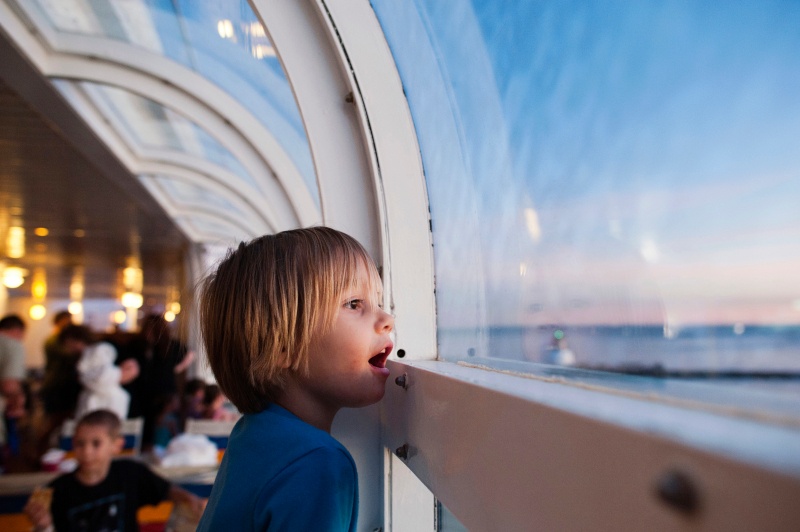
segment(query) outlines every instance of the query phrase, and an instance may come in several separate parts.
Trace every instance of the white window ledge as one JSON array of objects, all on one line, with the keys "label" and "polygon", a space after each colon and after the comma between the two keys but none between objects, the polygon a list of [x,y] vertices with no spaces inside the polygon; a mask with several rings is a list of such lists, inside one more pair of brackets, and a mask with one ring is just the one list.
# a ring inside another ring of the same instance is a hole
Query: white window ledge
[{"label": "white window ledge", "polygon": [[[385,404],[384,444],[392,451],[407,445],[408,455],[403,461],[469,530],[662,530],[690,526],[710,530],[798,530],[800,521],[800,426],[778,406],[773,415],[757,407],[724,409],[721,401],[707,401],[707,408],[680,387],[665,394],[659,380],[604,374],[592,382],[593,372],[555,368],[534,370],[536,374],[525,376],[438,361],[392,362]],[[393,379],[406,373],[406,389],[396,384]],[[709,390],[699,387],[699,396],[708,396]]]}]

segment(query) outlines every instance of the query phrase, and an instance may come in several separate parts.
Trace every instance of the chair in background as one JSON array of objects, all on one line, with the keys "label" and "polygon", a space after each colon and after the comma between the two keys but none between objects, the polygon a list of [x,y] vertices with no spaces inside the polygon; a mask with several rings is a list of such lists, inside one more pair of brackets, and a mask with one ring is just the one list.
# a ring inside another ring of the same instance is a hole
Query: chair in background
[{"label": "chair in background", "polygon": [[190,434],[201,434],[206,436],[221,450],[226,449],[231,431],[236,423],[236,421],[222,421],[202,419],[186,419],[185,433]]}]

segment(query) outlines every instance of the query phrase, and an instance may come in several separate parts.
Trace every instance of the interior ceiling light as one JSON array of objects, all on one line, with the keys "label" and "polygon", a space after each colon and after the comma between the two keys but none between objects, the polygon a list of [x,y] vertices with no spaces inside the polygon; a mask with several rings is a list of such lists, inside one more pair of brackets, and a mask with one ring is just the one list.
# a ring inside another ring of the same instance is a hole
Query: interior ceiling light
[{"label": "interior ceiling light", "polygon": [[31,293],[34,300],[39,301],[44,300],[47,294],[47,289],[46,274],[43,268],[37,268],[34,270],[31,288]]},{"label": "interior ceiling light", "polygon": [[47,228],[43,227],[38,227],[34,229],[34,233],[38,236],[43,237],[48,235],[49,234],[49,230]]},{"label": "interior ceiling light", "polygon": [[121,302],[124,307],[128,309],[137,309],[143,307],[143,298],[142,294],[134,292],[124,292],[121,297]]},{"label": "interior ceiling light", "polygon": [[123,269],[123,286],[127,291],[140,293],[143,288],[143,272],[141,268],[130,266]]},{"label": "interior ceiling light", "polygon": [[30,318],[36,321],[40,320],[45,317],[47,313],[46,309],[43,305],[39,304],[33,304],[29,310],[29,314]]},{"label": "interior ceiling light", "polygon": [[120,325],[126,321],[127,317],[127,313],[123,310],[117,310],[111,314],[111,317],[114,324]]},{"label": "interior ceiling light", "polygon": [[79,266],[75,268],[69,289],[70,295],[70,299],[73,301],[81,301],[84,296],[84,271],[82,267]]},{"label": "interior ceiling light", "polygon": [[67,309],[70,314],[74,315],[78,315],[82,314],[83,310],[83,304],[79,301],[71,301],[68,305]]},{"label": "interior ceiling light", "polygon": [[24,283],[24,276],[28,274],[28,271],[19,267],[12,266],[6,268],[3,270],[2,279],[3,284],[8,288],[17,288]]},{"label": "interior ceiling light", "polygon": [[25,254],[25,228],[18,226],[13,226],[8,228],[6,243],[6,255],[10,258],[22,258]]}]

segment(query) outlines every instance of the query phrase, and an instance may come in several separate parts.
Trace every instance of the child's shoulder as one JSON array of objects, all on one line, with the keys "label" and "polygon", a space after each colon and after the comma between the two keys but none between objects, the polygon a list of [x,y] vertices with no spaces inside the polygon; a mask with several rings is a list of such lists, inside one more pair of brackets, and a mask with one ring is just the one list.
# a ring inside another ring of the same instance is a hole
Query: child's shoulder
[{"label": "child's shoulder", "polygon": [[71,472],[63,473],[54,478],[48,483],[48,487],[54,488],[55,491],[70,490],[81,487],[83,485],[77,481],[76,474],[76,470]]},{"label": "child's shoulder", "polygon": [[270,404],[267,408],[256,414],[246,415],[244,421],[241,425],[241,430],[257,432],[267,432],[286,437],[301,436],[305,438],[336,441],[328,433],[311,425],[284,408],[276,404]]},{"label": "child's shoulder", "polygon": [[277,405],[270,405],[267,409],[257,414],[247,415],[242,423],[238,423],[232,434],[232,440],[243,440],[242,443],[248,442],[253,445],[243,445],[244,448],[263,448],[269,449],[268,454],[273,456],[277,454],[289,460],[295,459],[314,451],[322,449],[329,449],[349,457],[349,453],[342,444],[325,431],[319,429],[302,420],[287,410]]}]

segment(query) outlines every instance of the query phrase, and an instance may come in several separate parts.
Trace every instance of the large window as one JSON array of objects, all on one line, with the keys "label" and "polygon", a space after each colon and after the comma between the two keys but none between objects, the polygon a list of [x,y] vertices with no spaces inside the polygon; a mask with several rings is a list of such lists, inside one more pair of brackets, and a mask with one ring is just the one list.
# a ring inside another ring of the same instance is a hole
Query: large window
[{"label": "large window", "polygon": [[[439,357],[493,364],[516,370],[553,372],[537,363],[730,384],[771,391],[772,401],[791,411],[800,390],[800,284],[800,153],[796,145],[800,132],[800,5],[794,2],[496,2],[489,0],[391,2],[372,0],[397,64],[418,134],[430,200],[436,267]],[[658,389],[684,393],[680,385]],[[589,370],[581,378],[603,379]]]}]

